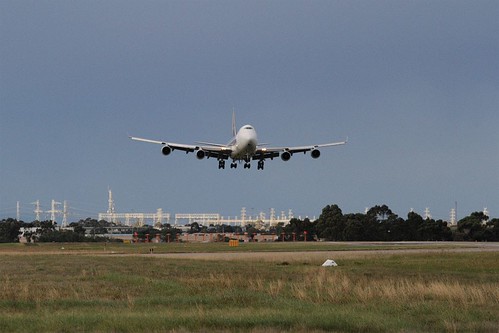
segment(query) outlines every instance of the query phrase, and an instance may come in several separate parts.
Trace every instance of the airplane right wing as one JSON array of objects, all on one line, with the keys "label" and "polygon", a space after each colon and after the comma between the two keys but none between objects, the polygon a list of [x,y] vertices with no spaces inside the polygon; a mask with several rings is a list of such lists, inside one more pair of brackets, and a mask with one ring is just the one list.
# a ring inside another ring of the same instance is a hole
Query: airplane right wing
[{"label": "airplane right wing", "polygon": [[[198,150],[198,146],[192,145],[181,144],[168,142],[154,140],[136,137],[130,136],[130,139],[137,141],[149,143],[159,144],[164,146],[167,147],[171,148],[171,150],[179,150],[187,152],[194,152],[197,148]],[[169,154],[164,154],[167,155]]]},{"label": "airplane right wing", "polygon": [[182,144],[163,141],[153,140],[144,138],[129,136],[131,140],[149,143],[158,144],[163,146],[161,151],[165,156],[170,154],[172,151],[177,150],[184,151],[187,153],[195,152],[198,159],[213,157],[226,160],[230,157],[231,151],[230,147],[223,145],[217,144],[199,143],[202,145],[196,145]]}]

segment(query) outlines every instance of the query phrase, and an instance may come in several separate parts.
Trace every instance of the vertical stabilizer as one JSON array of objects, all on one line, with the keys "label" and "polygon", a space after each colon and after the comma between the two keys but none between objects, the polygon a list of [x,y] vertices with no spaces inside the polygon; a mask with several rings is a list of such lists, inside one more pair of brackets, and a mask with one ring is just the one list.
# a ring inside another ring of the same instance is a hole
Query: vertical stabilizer
[{"label": "vertical stabilizer", "polygon": [[237,133],[235,117],[235,111],[233,107],[232,123],[232,136],[235,137]]}]

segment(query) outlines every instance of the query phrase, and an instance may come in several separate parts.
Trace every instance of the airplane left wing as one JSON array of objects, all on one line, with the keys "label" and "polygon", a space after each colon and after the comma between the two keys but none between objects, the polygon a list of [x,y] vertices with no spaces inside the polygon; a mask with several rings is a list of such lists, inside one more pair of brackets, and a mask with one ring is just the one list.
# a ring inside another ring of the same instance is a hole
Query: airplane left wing
[{"label": "airplane left wing", "polygon": [[311,151],[315,149],[326,147],[330,147],[334,146],[343,145],[347,143],[347,139],[346,141],[328,143],[309,146],[293,147],[286,148],[285,151],[292,153],[304,152]]},{"label": "airplane left wing", "polygon": [[254,160],[259,160],[272,159],[276,157],[279,157],[282,150],[281,148],[272,148],[262,147],[258,146],[256,151],[252,158]]},{"label": "airplane left wing", "polygon": [[332,147],[346,144],[348,140],[337,142],[305,146],[285,147],[258,147],[253,158],[255,160],[263,160],[268,158],[272,159],[279,156],[285,161],[288,161],[294,153],[305,153],[311,150],[311,156],[314,158],[319,158],[320,154],[319,148]]}]

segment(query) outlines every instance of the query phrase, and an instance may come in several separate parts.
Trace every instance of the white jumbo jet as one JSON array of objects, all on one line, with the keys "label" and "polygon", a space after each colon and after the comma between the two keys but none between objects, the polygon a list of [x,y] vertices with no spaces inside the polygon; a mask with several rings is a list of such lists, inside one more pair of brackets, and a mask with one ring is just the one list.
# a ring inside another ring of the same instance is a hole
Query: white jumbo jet
[{"label": "white jumbo jet", "polygon": [[185,151],[186,153],[195,152],[198,159],[208,158],[212,157],[217,159],[219,163],[219,169],[225,169],[225,160],[232,159],[231,168],[237,168],[237,162],[244,162],[244,167],[249,169],[251,160],[258,160],[257,170],[264,170],[264,159],[273,159],[280,156],[283,161],[288,161],[294,153],[304,153],[311,151],[312,158],[316,159],[320,157],[320,153],[319,148],[343,145],[347,143],[347,140],[339,142],[297,147],[266,147],[266,144],[258,144],[257,135],[253,126],[249,125],[245,125],[236,132],[235,117],[233,113],[232,122],[232,130],[233,138],[228,144],[220,144],[204,142],[197,142],[197,145],[181,144],[163,141],[152,140],[148,139],[130,136],[132,140],[163,145],[161,151],[164,156],[168,155],[175,150]]}]

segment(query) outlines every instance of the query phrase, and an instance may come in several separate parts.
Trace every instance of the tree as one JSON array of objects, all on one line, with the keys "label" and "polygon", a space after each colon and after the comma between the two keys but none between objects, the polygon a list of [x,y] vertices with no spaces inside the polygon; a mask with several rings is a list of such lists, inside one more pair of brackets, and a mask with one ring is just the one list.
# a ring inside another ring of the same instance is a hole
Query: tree
[{"label": "tree", "polygon": [[464,234],[464,240],[476,240],[480,241],[484,240],[485,223],[490,218],[482,212],[474,212],[469,216],[465,217],[458,222],[458,230]]},{"label": "tree", "polygon": [[190,229],[189,233],[198,233],[200,231],[200,227],[198,223],[196,222],[194,222],[190,224]]},{"label": "tree", "polygon": [[392,227],[399,222],[397,215],[393,213],[391,209],[387,205],[383,204],[384,205],[377,205],[369,209],[366,214],[366,218],[363,225],[364,228],[363,231],[365,235],[364,240],[378,240],[382,241],[389,240],[397,236],[392,234],[392,232],[397,229]]},{"label": "tree", "polygon": [[1,221],[0,222],[0,243],[18,242],[19,240],[18,238],[20,233],[20,229],[21,227],[24,223],[11,218],[9,218]]},{"label": "tree", "polygon": [[397,218],[397,215],[392,212],[387,205],[377,205],[371,208],[370,208],[366,214],[367,215],[371,217],[376,219],[379,223],[380,222],[387,220],[393,220]]},{"label": "tree", "polygon": [[156,234],[161,234],[163,233],[159,230],[149,225],[144,225],[144,226],[137,229],[135,231],[137,234],[139,240],[146,241],[148,237],[149,241],[150,241],[156,237]]},{"label": "tree", "polygon": [[420,240],[421,236],[420,234],[421,230],[421,227],[423,223],[423,217],[418,214],[414,212],[409,212],[408,215],[405,225],[405,229],[404,236],[403,240],[409,241],[413,241]]},{"label": "tree", "polygon": [[324,208],[323,209],[316,226],[316,229],[318,237],[323,239],[335,241],[339,241],[343,240],[343,231],[345,226],[342,212],[340,208],[335,204],[333,205],[329,205]]},{"label": "tree", "polygon": [[343,231],[343,240],[354,241],[366,240],[365,230],[366,218],[366,214],[347,214],[344,216],[345,222],[345,227]]},{"label": "tree", "polygon": [[162,239],[166,242],[172,242],[176,241],[178,235],[180,236],[182,233],[183,232],[179,229],[173,227],[169,224],[165,224],[167,225],[164,225],[161,231],[161,235]]},{"label": "tree", "polygon": [[433,240],[442,241],[448,241],[452,240],[452,232],[446,221],[441,220],[437,220],[436,222],[435,220],[435,233],[434,235],[435,239]]},{"label": "tree", "polygon": [[[285,238],[289,239],[304,240],[306,236],[307,241],[313,240],[315,235],[315,229],[314,224],[307,217],[303,220],[298,219],[294,218],[290,220],[289,224],[284,227],[284,231],[288,237]],[[295,236],[293,239],[293,233]]]},{"label": "tree", "polygon": [[268,231],[269,233],[277,236],[278,238],[284,231],[284,224],[283,222],[279,222],[276,226],[271,226]]},{"label": "tree", "polygon": [[83,226],[79,225],[77,225],[73,227],[73,231],[79,234],[85,235],[85,231],[86,232]]},{"label": "tree", "polygon": [[[329,240],[362,241],[387,241],[448,240],[452,240],[452,233],[446,222],[439,220],[428,219],[424,220],[420,215],[414,212],[408,213],[406,220],[397,216],[385,205],[377,205],[368,210],[366,214],[349,214],[343,215],[337,205],[325,207],[316,225],[316,231],[319,237]],[[489,232],[482,237],[492,238],[492,232]]]},{"label": "tree", "polygon": [[55,225],[53,221],[47,220],[43,221],[35,221],[29,224],[27,224],[27,227],[36,228],[36,232],[30,235],[32,240],[34,241],[38,241],[41,237],[47,234],[50,234],[55,231]]},{"label": "tree", "polygon": [[406,240],[406,222],[402,217],[401,219],[400,217],[393,220],[390,220],[385,223],[385,231],[384,229],[385,235],[386,235],[385,240],[390,241],[401,241]]},{"label": "tree", "polygon": [[48,231],[40,235],[38,239],[39,242],[81,242],[88,241],[84,234],[69,230],[51,230],[53,231]]},{"label": "tree", "polygon": [[499,218],[495,218],[486,223],[486,239],[484,240],[491,241],[499,241]]},{"label": "tree", "polygon": [[98,234],[104,234],[108,233],[107,227],[110,227],[115,225],[115,223],[104,221],[106,220],[101,220],[99,221],[95,219],[89,218],[72,223],[71,222],[69,226],[74,228],[78,226],[85,228],[91,228],[91,232],[93,235]]},{"label": "tree", "polygon": [[252,241],[254,240],[254,236],[260,232],[260,231],[253,226],[254,225],[248,224],[246,227],[246,232],[250,241]]}]

